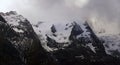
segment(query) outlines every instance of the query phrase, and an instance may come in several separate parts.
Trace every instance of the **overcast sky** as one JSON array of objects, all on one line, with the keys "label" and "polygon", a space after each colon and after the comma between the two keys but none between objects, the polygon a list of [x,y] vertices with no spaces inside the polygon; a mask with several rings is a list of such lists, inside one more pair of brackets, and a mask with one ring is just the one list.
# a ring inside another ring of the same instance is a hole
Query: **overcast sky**
[{"label": "overcast sky", "polygon": [[38,21],[43,21],[49,23],[58,23],[58,22],[62,23],[70,21],[70,22],[73,21],[87,20],[92,22],[96,30],[99,30],[104,28],[107,32],[108,33],[116,33],[120,32],[119,30],[120,26],[120,22],[119,24],[120,18],[120,0],[0,0],[0,11],[3,12],[1,11],[5,12],[13,10],[18,12],[18,13],[23,15],[23,16],[27,18],[32,22],[30,23],[34,23]]}]

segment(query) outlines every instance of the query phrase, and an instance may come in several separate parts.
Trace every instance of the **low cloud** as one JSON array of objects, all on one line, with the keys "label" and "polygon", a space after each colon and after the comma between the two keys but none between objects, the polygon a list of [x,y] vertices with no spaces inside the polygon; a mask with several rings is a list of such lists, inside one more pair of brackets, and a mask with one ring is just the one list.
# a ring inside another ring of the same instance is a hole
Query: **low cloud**
[{"label": "low cloud", "polygon": [[91,21],[95,29],[95,31],[101,31],[98,28],[107,30],[106,31],[106,33],[113,34],[119,33],[120,23],[120,8],[119,10],[120,4],[120,0],[8,0],[1,0],[0,5],[0,11],[6,11],[15,10],[19,13],[23,15],[31,21],[31,23],[34,23],[38,21],[43,21],[49,23],[57,23],[62,22],[62,23],[70,21],[70,22],[74,21],[85,20]]}]

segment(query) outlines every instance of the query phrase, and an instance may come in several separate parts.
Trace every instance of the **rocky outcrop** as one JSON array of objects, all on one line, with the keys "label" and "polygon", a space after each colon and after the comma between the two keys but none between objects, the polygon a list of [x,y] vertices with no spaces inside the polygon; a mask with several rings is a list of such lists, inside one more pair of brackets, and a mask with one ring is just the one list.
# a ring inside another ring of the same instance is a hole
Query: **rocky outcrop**
[{"label": "rocky outcrop", "polygon": [[52,25],[51,30],[52,33],[58,32],[57,31],[55,27],[55,25]]},{"label": "rocky outcrop", "polygon": [[73,26],[70,37],[68,38],[71,40],[75,39],[77,36],[78,35],[79,35],[84,32],[81,28],[80,25],[75,22],[73,22]]}]

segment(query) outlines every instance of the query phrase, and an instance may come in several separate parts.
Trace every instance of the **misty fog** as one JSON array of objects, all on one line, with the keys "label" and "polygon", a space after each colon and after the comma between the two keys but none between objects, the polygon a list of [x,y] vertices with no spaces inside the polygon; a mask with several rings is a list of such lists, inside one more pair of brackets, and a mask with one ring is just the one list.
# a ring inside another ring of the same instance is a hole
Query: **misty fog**
[{"label": "misty fog", "polygon": [[20,14],[27,18],[27,19],[31,21],[31,23],[35,23],[39,21],[43,21],[47,23],[60,23],[76,21],[86,21],[86,20],[92,23],[93,27],[95,31],[100,31],[101,29],[105,29],[107,35],[108,34],[118,34],[120,31],[119,32],[120,24],[120,8],[119,10],[120,4],[120,0],[0,0],[0,11],[3,12],[12,11],[10,10],[16,11]]}]

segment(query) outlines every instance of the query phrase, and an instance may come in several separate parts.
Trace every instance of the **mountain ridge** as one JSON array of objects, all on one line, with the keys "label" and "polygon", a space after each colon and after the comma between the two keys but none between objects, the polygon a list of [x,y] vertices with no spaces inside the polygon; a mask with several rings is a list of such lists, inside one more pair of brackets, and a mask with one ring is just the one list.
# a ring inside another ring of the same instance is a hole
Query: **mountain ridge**
[{"label": "mountain ridge", "polygon": [[[3,59],[0,59],[0,65],[16,65],[17,63],[17,62],[21,64],[19,65],[81,65],[98,64],[107,65],[111,65],[115,64],[118,65],[120,64],[119,61],[120,59],[112,56],[108,54],[105,52],[105,48],[102,41],[100,40],[91,28],[87,22],[80,24],[76,22],[71,23],[67,23],[60,26],[53,24],[52,25],[47,27],[48,26],[46,24],[42,23],[38,23],[38,25],[33,25],[25,18],[21,15],[18,14],[14,11],[9,11],[11,12],[4,13],[0,13],[0,33],[1,43],[0,43],[2,47],[0,48],[2,55],[0,53],[0,57],[2,57],[3,55]],[[6,49],[7,47],[11,48],[7,50],[5,54],[3,50],[4,49]],[[5,57],[9,57],[9,60],[5,59],[4,63],[2,63],[4,58]],[[14,56],[14,60],[12,61],[10,61],[12,58],[12,56]],[[40,29],[41,25],[43,29],[42,30]],[[7,52],[11,52],[12,53],[9,53]],[[6,55],[8,55],[9,56],[4,56]],[[46,27],[44,26],[45,25],[46,25]],[[11,62],[10,64],[9,61]],[[5,47],[4,45],[5,43]],[[17,51],[15,52],[13,51]],[[15,54],[15,57],[14,55]],[[16,59],[18,60],[15,60]]]}]

